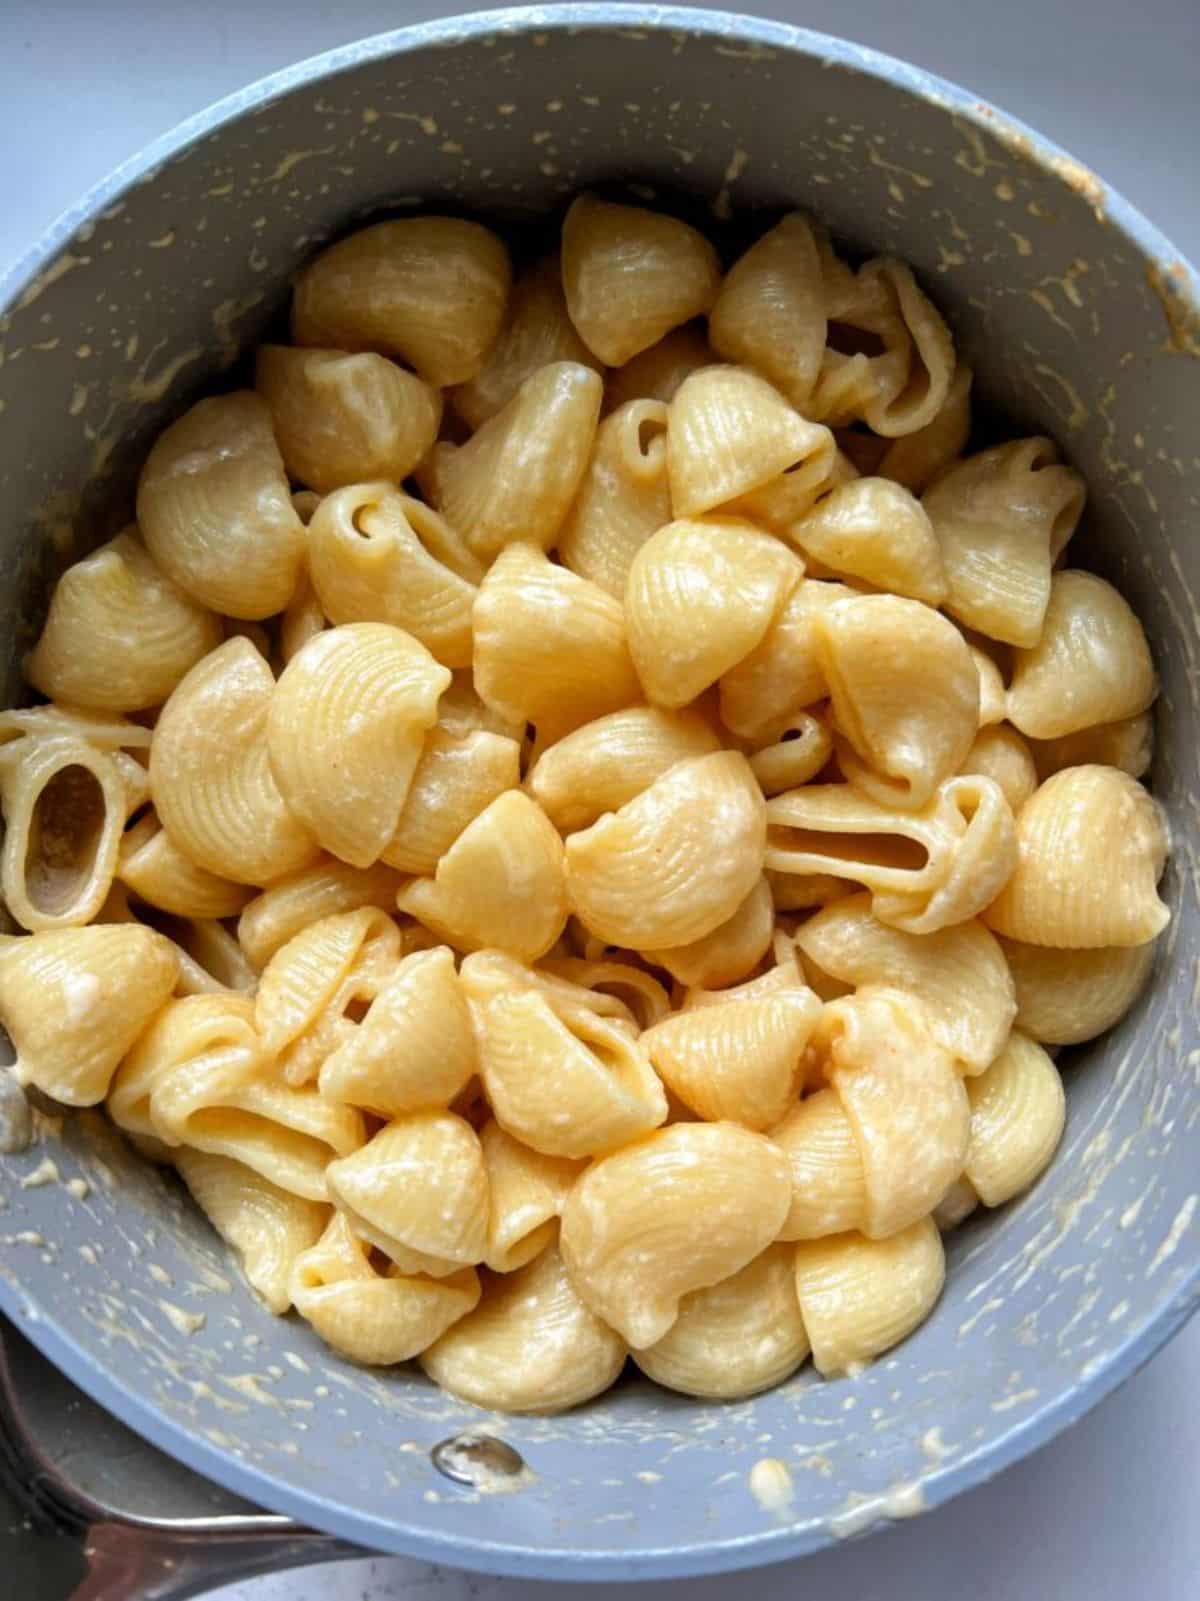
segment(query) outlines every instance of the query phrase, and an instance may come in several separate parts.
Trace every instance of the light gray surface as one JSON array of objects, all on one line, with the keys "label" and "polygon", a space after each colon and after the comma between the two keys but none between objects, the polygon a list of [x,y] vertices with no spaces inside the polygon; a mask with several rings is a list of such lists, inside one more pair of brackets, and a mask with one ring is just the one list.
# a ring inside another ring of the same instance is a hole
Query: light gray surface
[{"label": "light gray surface", "polygon": [[[1200,1429],[1188,1387],[1200,1381],[1200,1326],[1194,1326],[1151,1369],[1065,1439],[986,1489],[865,1546],[818,1556],[801,1568],[707,1581],[689,1590],[709,1601],[730,1601],[748,1582],[763,1601],[787,1595],[832,1592],[862,1601],[949,1601],[967,1586],[985,1601],[1127,1597],[1132,1589],[1169,1601],[1191,1601],[1200,1564],[1200,1524],[1194,1500]],[[138,146],[220,95],[286,62],[369,32],[442,13],[446,7],[388,5],[359,0],[335,8],[305,0],[282,7],[270,0],[209,0],[200,8],[125,1],[22,8],[0,1],[0,266],[8,263],[64,205]],[[775,16],[852,35],[953,77],[1043,129],[1121,189],[1195,259],[1200,253],[1194,179],[1182,154],[1194,146],[1200,120],[1193,81],[1200,42],[1200,11],[1193,0],[1150,0],[1133,10],[1106,0],[1088,7],[1056,0],[898,6],[872,0],[849,11],[823,0],[762,8]],[[388,1561],[281,1578],[225,1592],[224,1601],[357,1601],[364,1591],[376,1601],[422,1593],[512,1601],[529,1586],[435,1574],[414,1564]]]}]

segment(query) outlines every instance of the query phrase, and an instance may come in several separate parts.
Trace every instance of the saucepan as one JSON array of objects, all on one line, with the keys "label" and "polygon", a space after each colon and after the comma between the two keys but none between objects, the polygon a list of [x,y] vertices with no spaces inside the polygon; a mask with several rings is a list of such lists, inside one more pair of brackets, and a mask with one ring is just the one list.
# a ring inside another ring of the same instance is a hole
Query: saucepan
[{"label": "saucepan", "polygon": [[[582,1578],[695,1574],[780,1560],[938,1504],[1018,1459],[1092,1407],[1182,1325],[1200,1288],[1198,1177],[1200,912],[1194,846],[1200,787],[1198,684],[1200,323],[1195,277],[1165,239],[1098,177],[1004,114],[926,73],[853,45],[770,22],[687,9],[573,5],[489,13],[390,33],[285,71],[215,106],[127,164],[64,216],[0,287],[0,622],[6,697],[18,693],[18,662],[42,620],[47,584],[66,560],[112,534],[128,516],[137,466],[154,434],[233,367],[282,310],[292,273],[322,242],[375,213],[428,205],[520,223],[550,216],[583,186],[617,179],[647,198],[665,192],[714,217],[799,206],[822,216],[846,247],[908,259],[954,325],[984,407],[1026,433],[1052,434],[1091,486],[1079,559],[1118,584],[1145,623],[1162,680],[1153,784],[1174,834],[1164,893],[1174,913],[1144,1001],[1100,1043],[1063,1054],[1069,1117],[1060,1156],[1030,1195],[950,1236],[948,1287],[935,1315],[895,1352],[858,1377],[821,1383],[807,1370],[777,1390],[735,1405],[703,1405],[629,1379],[600,1401],[555,1418],[487,1417],[408,1372],[378,1376],[339,1361],[295,1320],[273,1320],[241,1283],[204,1219],[94,1116],[59,1122],[37,1112],[34,1143],[0,1167],[0,1309],[78,1385],[158,1447],[246,1500],[361,1545],[499,1573]],[[431,1447],[480,1428],[524,1459],[516,1481],[463,1483],[438,1472]],[[756,1497],[750,1471],[765,1456],[791,1465],[791,1496]]]}]

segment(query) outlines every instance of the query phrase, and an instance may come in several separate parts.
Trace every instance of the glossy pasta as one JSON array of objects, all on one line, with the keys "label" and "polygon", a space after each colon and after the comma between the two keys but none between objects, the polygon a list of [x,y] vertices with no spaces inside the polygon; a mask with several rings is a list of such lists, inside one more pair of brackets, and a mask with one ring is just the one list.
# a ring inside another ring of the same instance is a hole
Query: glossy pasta
[{"label": "glossy pasta", "polygon": [[14,1077],[51,1105],[100,1108],[145,1159],[175,1169],[270,1313],[296,1312],[340,1360],[377,1368],[412,1362],[462,1402],[541,1415],[589,1402],[632,1364],[662,1387],[709,1401],[737,1400],[786,1381],[810,1357],[820,1375],[852,1375],[911,1334],[936,1306],[947,1269],[941,1234],[1035,1186],[1060,1145],[1068,1093],[1052,1055],[1120,1024],[1154,976],[1169,829],[1148,788],[1157,690],[1152,643],[1116,586],[1065,561],[1086,488],[1049,439],[982,437],[952,333],[908,266],[887,256],[849,265],[817,219],[792,211],[731,258],[681,218],[587,193],[568,206],[558,244],[516,248],[477,221],[418,214],[361,228],[317,253],[295,280],[289,341],[260,346],[248,388],[196,402],[151,447],[137,485],[137,521],[64,570],[24,669],[46,704],[0,712],[0,884],[15,933],[0,934],[0,1019],[15,1047]]}]

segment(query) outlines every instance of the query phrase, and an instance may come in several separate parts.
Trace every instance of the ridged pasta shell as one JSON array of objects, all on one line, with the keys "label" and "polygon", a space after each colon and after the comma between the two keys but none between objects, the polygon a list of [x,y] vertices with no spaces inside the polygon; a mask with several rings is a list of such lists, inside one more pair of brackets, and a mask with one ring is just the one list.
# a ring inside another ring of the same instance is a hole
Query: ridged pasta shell
[{"label": "ridged pasta shell", "polygon": [[801,567],[780,542],[744,523],[679,521],[668,524],[641,546],[631,565],[624,601],[630,652],[648,699],[664,707],[678,708],[695,699],[758,645],[801,573]]},{"label": "ridged pasta shell", "polygon": [[967,1083],[971,1107],[971,1136],[963,1173],[986,1206],[997,1207],[1028,1188],[1048,1165],[1060,1141],[1065,1123],[1065,1099],[1059,1070],[1040,1045],[1014,1031],[1004,1051],[983,1075]]},{"label": "ridged pasta shell", "polygon": [[627,1349],[619,1336],[587,1308],[575,1289],[557,1250],[551,1246],[520,1270],[501,1276],[486,1276],[481,1304],[421,1355],[421,1366],[438,1385],[466,1402],[507,1412],[553,1414],[586,1401],[608,1389],[623,1368]]},{"label": "ridged pasta shell", "polygon": [[938,474],[960,456],[968,441],[971,425],[970,395],[974,372],[959,359],[945,399],[933,418],[921,428],[892,440],[877,467],[880,475],[900,483],[915,494],[920,494]]},{"label": "ridged pasta shell", "polygon": [[183,996],[164,1003],[125,1056],[109,1088],[105,1106],[111,1120],[132,1137],[158,1137],[151,1109],[151,1097],[160,1082],[182,1065],[219,1054],[225,1057],[256,1058],[260,1048],[254,1026],[254,1009],[251,999],[226,993]]},{"label": "ridged pasta shell", "polygon": [[[700,939],[733,915],[762,873],[766,820],[764,801],[745,758],[730,750],[680,762],[624,807],[569,838],[566,845],[567,892],[572,908],[591,931],[611,944],[651,952]],[[712,841],[719,840],[721,849],[714,853]]]},{"label": "ridged pasta shell", "polygon": [[324,495],[348,485],[380,479],[401,483],[424,458],[435,440],[442,415],[441,392],[380,355],[264,344],[258,348],[255,367],[255,387],[270,409],[274,431],[289,476]]},{"label": "ridged pasta shell", "polygon": [[712,365],[717,359],[705,336],[703,323],[691,322],[670,331],[660,340],[609,373],[606,385],[606,403],[610,412],[635,400],[649,400],[668,404],[686,377],[703,367]]},{"label": "ridged pasta shell", "polygon": [[566,957],[544,960],[539,971],[567,980],[600,996],[607,994],[620,1000],[627,1009],[640,1029],[650,1028],[668,1014],[671,1008],[670,997],[661,983],[646,969],[628,962]]},{"label": "ridged pasta shell", "polygon": [[639,548],[660,527],[672,520],[666,450],[667,408],[662,401],[634,400],[616,410],[599,424],[588,467],[556,544],[563,564],[620,600],[624,595],[630,566]]},{"label": "ridged pasta shell", "polygon": [[397,905],[462,950],[498,949],[532,962],[550,950],[565,925],[567,910],[563,844],[539,807],[519,790],[503,793],[469,824],[437,866],[435,878],[415,878],[398,892]]},{"label": "ridged pasta shell", "polygon": [[866,1177],[857,1137],[837,1093],[827,1087],[803,1098],[768,1135],[783,1152],[789,1164],[792,1184],[791,1206],[778,1235],[783,1242],[819,1238],[861,1228],[867,1213]]},{"label": "ridged pasta shell", "polygon": [[143,467],[137,491],[137,520],[150,555],[171,580],[202,605],[236,618],[262,619],[287,606],[299,579],[304,551],[304,529],[291,503],[290,490],[265,403],[251,391],[240,391],[200,401],[158,437]]},{"label": "ridged pasta shell", "polygon": [[751,1396],[782,1382],[796,1370],[809,1354],[809,1343],[796,1294],[793,1252],[783,1245],[772,1245],[740,1271],[712,1287],[692,1292],[681,1300],[677,1320],[661,1340],[634,1355],[638,1367],[656,1382],[678,1392],[707,1399],[730,1400]]},{"label": "ridged pasta shell", "polygon": [[715,350],[728,361],[744,363],[757,370],[803,412],[818,377],[825,345],[826,323],[821,264],[811,224],[801,212],[791,212],[749,248],[727,272],[709,317],[709,336]]},{"label": "ridged pasta shell", "polygon": [[198,604],[156,566],[131,528],[66,570],[53,589],[47,618],[37,644],[23,664],[27,681],[50,698],[113,712],[132,711],[160,704],[195,662],[221,642],[220,619]]},{"label": "ridged pasta shell", "polygon": [[208,871],[237,882],[264,885],[308,865],[317,854],[317,843],[285,803],[272,774],[267,749],[268,712],[276,686],[268,665],[248,640],[235,636],[203,659],[187,675],[166,703],[155,727],[150,762],[151,783],[158,817],[178,848]]},{"label": "ridged pasta shell", "polygon": [[822,1010],[815,996],[798,992],[695,1009],[669,1018],[643,1034],[641,1042],[668,1088],[700,1117],[710,1121],[727,1120],[761,1132],[779,1123],[797,1096],[802,1081],[804,1051]]},{"label": "ridged pasta shell", "polygon": [[734,734],[760,742],[780,736],[798,711],[827,697],[828,688],[818,660],[816,648],[816,620],[819,614],[839,601],[853,598],[856,592],[842,584],[805,578],[791,591],[759,644],[720,679],[720,708],[722,721]]},{"label": "ridged pasta shell", "polygon": [[855,1372],[908,1336],[929,1314],[941,1294],[945,1275],[945,1259],[939,1231],[928,1217],[885,1240],[870,1240],[854,1232],[796,1245],[796,1291],[818,1371],[826,1377]]},{"label": "ridged pasta shell", "polygon": [[481,1262],[486,1249],[488,1201],[486,1175],[478,1136],[468,1123],[448,1111],[424,1111],[390,1122],[358,1150],[330,1164],[327,1175],[330,1196],[356,1232],[387,1255],[405,1273],[424,1273],[444,1279],[462,1266]]},{"label": "ridged pasta shell", "polygon": [[730,918],[708,934],[688,944],[660,949],[655,952],[655,964],[665,968],[678,981],[686,985],[717,989],[736,983],[749,975],[769,950],[774,930],[774,907],[769,885],[761,878]]},{"label": "ridged pasta shell", "polygon": [[1034,758],[1028,745],[1016,731],[1006,725],[982,727],[959,769],[959,774],[984,776],[996,783],[1015,817],[1036,789],[1039,781]]},{"label": "ridged pasta shell", "polygon": [[778,740],[756,751],[748,760],[765,797],[771,797],[812,781],[825,768],[834,752],[834,742],[826,722],[806,712],[800,711],[793,714]]},{"label": "ridged pasta shell", "polygon": [[508,719],[535,723],[542,748],[589,721],[638,702],[643,697],[626,639],[626,621],[621,604],[603,590],[554,563],[529,544],[510,546],[494,562],[479,590],[473,611],[475,687],[485,704]]},{"label": "ridged pasta shell", "polygon": [[540,1153],[514,1139],[492,1119],[479,1132],[488,1179],[489,1215],[486,1263],[494,1272],[509,1273],[525,1265],[555,1240],[562,1204],[582,1169],[582,1163]]},{"label": "ridged pasta shell", "polygon": [[913,935],[885,925],[872,915],[869,895],[855,895],[836,901],[799,926],[794,937],[799,950],[822,971],[851,986],[882,985],[903,989],[920,998],[932,1037],[955,1057],[967,1073],[981,1073],[1000,1052],[1016,1016],[1017,1004],[1011,975],[998,942],[981,923],[972,920],[928,935]]},{"label": "ridged pasta shell", "polygon": [[635,706],[596,719],[571,732],[541,754],[529,774],[526,786],[560,832],[569,833],[589,826],[605,813],[619,809],[680,761],[720,750],[720,740],[703,717],[689,710],[669,711],[655,707]]},{"label": "ridged pasta shell", "polygon": [[316,256],[296,282],[291,323],[292,337],[297,344],[350,351],[375,350],[407,361],[429,383],[439,387],[466,382],[477,374],[502,327],[512,276],[507,250],[496,235],[477,223],[439,216],[421,216],[380,223],[358,231]]},{"label": "ridged pasta shell", "polygon": [[52,930],[0,941],[0,1017],[11,1038],[17,1058],[12,1070],[20,1084],[33,1085],[51,1098],[73,1106],[92,1106],[104,1098],[118,1063],[169,996],[178,976],[178,963],[167,940],[152,930],[132,923]]},{"label": "ridged pasta shell", "polygon": [[875,587],[937,607],[945,597],[946,587],[939,545],[927,513],[909,491],[883,477],[863,477],[835,489],[788,530],[788,537],[804,554],[831,570],[861,579]]},{"label": "ridged pasta shell", "polygon": [[143,902],[180,916],[216,919],[237,916],[252,896],[253,890],[214,874],[195,863],[175,845],[152,811],[124,833],[118,857],[118,878]]},{"label": "ridged pasta shell", "polygon": [[389,482],[360,482],[326,496],[312,519],[308,534],[309,573],[322,611],[334,624],[384,622],[413,635],[446,667],[467,667],[472,659],[471,613],[482,568],[446,521],[420,501],[398,492]]},{"label": "ridged pasta shell", "polygon": [[281,1315],[292,1305],[288,1282],[295,1260],[319,1241],[329,1215],[329,1207],[282,1190],[240,1162],[194,1150],[181,1149],[174,1154],[175,1163],[194,1200],[236,1254],[247,1281],[272,1314]]},{"label": "ridged pasta shell", "polygon": [[354,911],[364,906],[393,909],[400,875],[382,864],[363,870],[326,856],[309,867],[305,867],[275,882],[246,905],[238,922],[238,940],[252,968],[261,971],[278,950],[302,930],[328,916]]},{"label": "ridged pasta shell", "polygon": [[947,1192],[932,1214],[933,1220],[942,1234],[952,1231],[976,1210],[980,1204],[978,1194],[965,1176],[960,1176]]},{"label": "ridged pasta shell", "polygon": [[1000,943],[1011,973],[1017,1001],[1016,1027],[1029,1037],[1047,1045],[1071,1045],[1092,1039],[1115,1025],[1128,1012],[1144,988],[1153,966],[1156,946],[1152,940],[1138,946],[1064,950],[1001,939]]},{"label": "ridged pasta shell", "polygon": [[664,1337],[677,1319],[681,1298],[735,1274],[774,1241],[790,1206],[791,1182],[785,1157],[768,1140],[733,1123],[675,1123],[593,1164],[575,1184],[563,1209],[560,1246],[571,1279],[584,1302],[635,1349],[645,1349]]},{"label": "ridged pasta shell", "polygon": [[419,642],[401,630],[384,623],[357,623],[330,629],[314,637],[288,665],[275,688],[266,725],[272,773],[289,809],[330,853],[361,868],[376,862],[393,836],[423,745],[425,733],[436,722],[438,698],[451,676]]},{"label": "ridged pasta shell", "polygon": [[569,318],[591,351],[608,366],[620,366],[661,339],[668,331],[710,311],[721,279],[718,259],[712,244],[695,229],[674,218],[638,207],[609,203],[589,194],[578,196],[569,209],[562,228],[562,276]]},{"label": "ridged pasta shell", "polygon": [[383,861],[408,873],[431,874],[465,828],[504,792],[520,785],[520,747],[516,740],[480,729],[457,738],[438,728],[431,730],[414,773],[395,833],[383,853]]},{"label": "ridged pasta shell", "polygon": [[385,911],[368,907],[324,917],[301,929],[270,958],[259,980],[255,1004],[256,1025],[265,1050],[272,1058],[287,1048],[325,1011],[369,938],[382,932],[394,934],[392,942],[398,950],[399,937]]},{"label": "ridged pasta shell", "polygon": [[1029,744],[1038,778],[1042,782],[1063,768],[1095,764],[1113,766],[1135,778],[1142,778],[1150,769],[1154,748],[1154,723],[1152,713],[1146,713],[1114,723],[1098,724],[1061,738],[1045,741],[1031,740]]},{"label": "ridged pasta shell", "polygon": [[1137,781],[1113,768],[1091,765],[1066,769],[1048,779],[1025,805],[1017,821],[1018,855],[1015,870],[982,918],[995,932],[1028,943],[1074,949],[1140,945],[1154,939],[1169,920],[1169,911],[1155,892],[1167,855],[1167,836],[1157,804]]}]

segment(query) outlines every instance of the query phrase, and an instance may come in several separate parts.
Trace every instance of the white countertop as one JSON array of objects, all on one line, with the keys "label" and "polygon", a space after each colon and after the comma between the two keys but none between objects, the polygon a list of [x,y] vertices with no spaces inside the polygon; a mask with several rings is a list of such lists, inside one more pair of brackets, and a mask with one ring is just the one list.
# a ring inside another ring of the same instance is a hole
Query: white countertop
[{"label": "white countertop", "polygon": [[[688,1601],[733,1601],[752,1585],[755,1601],[810,1594],[859,1601],[1070,1601],[1196,1601],[1200,1581],[1200,1323],[1199,1319],[1138,1377],[1060,1440],[982,1489],[885,1535],[747,1578],[732,1575],[687,1583]],[[91,183],[184,117],[273,69],[340,43],[456,9],[443,4],[355,0],[207,0],[195,6],[153,0],[0,0],[0,271]],[[1193,167],[1200,129],[1200,0],[907,0],[860,0],[852,8],[829,0],[776,0],[756,8],[775,17],[859,39],[963,83],[1046,132],[1126,194],[1193,260],[1200,259],[1200,215]],[[220,1601],[398,1601],[433,1595],[440,1601],[557,1601],[574,1587],[476,1578],[399,1559],[365,1559],[228,1588]],[[681,1584],[595,1586],[597,1598],[619,1590],[625,1599],[685,1593]]]}]

